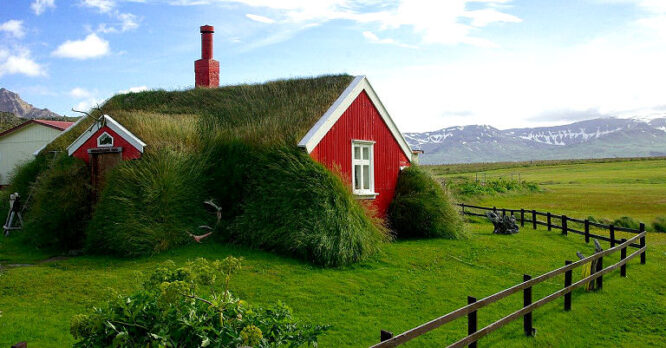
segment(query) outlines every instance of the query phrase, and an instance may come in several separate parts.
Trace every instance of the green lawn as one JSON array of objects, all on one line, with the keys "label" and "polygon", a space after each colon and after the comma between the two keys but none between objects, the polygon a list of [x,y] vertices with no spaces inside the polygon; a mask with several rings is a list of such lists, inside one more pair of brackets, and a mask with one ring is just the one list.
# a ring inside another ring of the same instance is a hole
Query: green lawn
[{"label": "green lawn", "polygon": [[[28,267],[12,268],[0,273],[0,346],[7,346],[26,339],[31,347],[62,347],[74,342],[68,331],[70,317],[100,303],[116,292],[126,293],[138,287],[144,274],[168,258],[180,265],[199,256],[217,260],[230,255],[245,257],[244,268],[232,281],[232,291],[245,300],[260,305],[282,300],[293,308],[295,315],[304,321],[334,325],[321,339],[321,347],[368,346],[377,342],[380,328],[399,333],[465,305],[467,295],[481,298],[520,282],[524,273],[535,276],[563,265],[565,260],[576,260],[575,251],[590,254],[593,248],[576,235],[562,236],[556,231],[523,229],[517,236],[491,235],[492,226],[486,223],[470,223],[471,239],[462,241],[436,240],[399,241],[385,246],[383,254],[372,260],[346,268],[324,269],[298,261],[240,247],[207,243],[189,246],[152,257],[136,259],[120,259],[97,256],[85,256]],[[564,312],[562,298],[539,309],[534,313],[534,325],[538,331],[535,338],[523,337],[521,321],[516,321],[481,339],[480,346],[513,347],[660,346],[666,336],[666,234],[649,233],[647,265],[640,265],[637,258],[630,262],[626,280],[616,271],[605,277],[603,290],[589,293],[580,289],[574,292],[572,312]],[[613,217],[625,214],[641,219],[653,218],[660,208],[663,215],[666,194],[665,161],[624,165],[618,163],[546,167],[521,170],[523,178],[541,182],[550,181],[544,193],[503,195],[475,199],[479,203],[500,206],[545,209],[578,217],[590,215]],[[463,337],[467,331],[464,317],[413,341],[406,346],[441,346]],[[0,264],[31,262],[51,255],[18,245],[14,238],[0,238]],[[523,296],[517,294],[479,311],[480,326],[484,326],[520,308]],[[534,288],[535,300],[563,287],[563,277],[556,277]],[[594,197],[606,197],[603,204],[593,204]],[[606,264],[618,261],[619,255],[604,259]],[[604,195],[604,188],[612,191],[614,199]],[[585,190],[574,197],[575,186]],[[630,181],[632,175],[641,182],[637,184]],[[582,277],[576,270],[573,281]]]}]

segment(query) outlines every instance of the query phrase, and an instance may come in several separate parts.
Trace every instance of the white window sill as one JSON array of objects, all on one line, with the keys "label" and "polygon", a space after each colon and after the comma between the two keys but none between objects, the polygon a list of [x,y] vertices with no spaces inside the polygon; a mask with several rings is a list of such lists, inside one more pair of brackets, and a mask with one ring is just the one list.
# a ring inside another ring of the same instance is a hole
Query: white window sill
[{"label": "white window sill", "polygon": [[353,194],[355,199],[375,199],[379,194],[380,193],[372,192],[354,192]]}]

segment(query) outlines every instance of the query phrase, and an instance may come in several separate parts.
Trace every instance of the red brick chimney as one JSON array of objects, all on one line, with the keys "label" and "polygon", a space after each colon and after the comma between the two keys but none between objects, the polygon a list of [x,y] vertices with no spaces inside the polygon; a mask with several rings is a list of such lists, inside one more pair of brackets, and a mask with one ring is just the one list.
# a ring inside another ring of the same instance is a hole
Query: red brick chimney
[{"label": "red brick chimney", "polygon": [[219,86],[219,62],[213,59],[213,40],[214,26],[205,25],[200,27],[201,37],[201,59],[195,61],[195,87],[215,88]]}]

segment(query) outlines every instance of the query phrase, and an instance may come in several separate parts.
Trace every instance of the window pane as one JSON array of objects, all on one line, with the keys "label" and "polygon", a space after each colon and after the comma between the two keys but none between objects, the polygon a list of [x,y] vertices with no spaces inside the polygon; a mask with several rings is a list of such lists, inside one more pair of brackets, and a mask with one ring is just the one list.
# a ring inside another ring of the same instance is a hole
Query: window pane
[{"label": "window pane", "polygon": [[361,159],[361,154],[360,152],[361,150],[359,146],[354,146],[354,159]]},{"label": "window pane", "polygon": [[362,165],[363,171],[363,187],[365,190],[369,190],[370,188],[369,183],[370,185],[370,180],[369,176],[370,172],[369,167],[368,165],[364,165],[363,167]]},{"label": "window pane", "polygon": [[363,147],[363,158],[364,160],[368,160],[369,158],[369,147]]},{"label": "window pane", "polygon": [[354,168],[355,168],[354,183],[354,189],[358,190],[361,189],[361,177],[362,173],[361,172],[362,170],[360,165],[355,165]]}]

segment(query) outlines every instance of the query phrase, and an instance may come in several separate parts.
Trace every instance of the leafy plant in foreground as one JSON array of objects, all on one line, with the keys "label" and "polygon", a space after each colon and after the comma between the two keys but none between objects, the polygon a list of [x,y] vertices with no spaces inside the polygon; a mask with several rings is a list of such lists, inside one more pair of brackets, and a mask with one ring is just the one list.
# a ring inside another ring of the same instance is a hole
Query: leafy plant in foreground
[{"label": "leafy plant in foreground", "polygon": [[[281,303],[269,308],[255,308],[232,295],[229,290],[230,276],[241,267],[241,260],[231,257],[221,260],[211,262],[203,258],[189,262],[183,267],[177,268],[173,262],[167,261],[155,270],[145,282],[142,289],[129,296],[119,296],[102,307],[95,307],[91,313],[75,315],[71,321],[70,332],[77,341],[74,347],[238,347],[242,346],[263,347],[274,347],[284,345],[296,347],[306,344],[317,345],[318,338],[329,326],[299,324],[292,316],[291,310]],[[222,292],[218,292],[216,288],[222,281]]]}]

